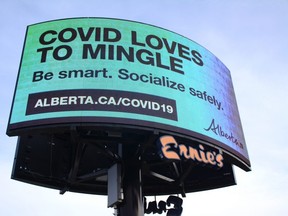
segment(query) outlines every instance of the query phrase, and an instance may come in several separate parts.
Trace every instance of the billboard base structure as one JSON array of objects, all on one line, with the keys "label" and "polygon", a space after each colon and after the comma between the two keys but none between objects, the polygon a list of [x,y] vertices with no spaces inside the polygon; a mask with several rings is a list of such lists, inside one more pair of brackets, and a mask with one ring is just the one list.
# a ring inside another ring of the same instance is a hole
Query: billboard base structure
[{"label": "billboard base structure", "polygon": [[122,186],[123,188],[124,198],[123,202],[116,206],[119,210],[119,216],[131,215],[136,216],[143,216],[144,214],[143,200],[142,191],[142,187],[141,164],[141,159],[139,155],[137,145],[132,147],[124,144],[123,149],[123,165],[124,169],[123,182]]},{"label": "billboard base structure", "polygon": [[[188,159],[164,159],[158,145],[159,139],[165,132],[139,129],[126,129],[103,125],[99,127],[66,127],[48,130],[30,132],[19,136],[13,170],[12,178],[21,181],[60,190],[61,195],[67,191],[103,195],[108,195],[108,187],[109,183],[108,176],[109,171],[115,164],[119,165],[114,174],[118,179],[115,183],[119,185],[120,189],[116,195],[120,202],[114,201],[120,213],[129,211],[129,202],[133,207],[134,213],[128,215],[139,215],[135,212],[143,212],[143,196],[181,194],[183,197],[187,193],[235,185],[233,170],[228,155],[223,154],[225,159],[221,168],[216,167]],[[192,147],[200,142],[174,136],[182,143],[188,141]],[[120,198],[124,192],[124,201]],[[205,146],[206,149],[214,147]],[[113,200],[109,203],[112,207]]]}]

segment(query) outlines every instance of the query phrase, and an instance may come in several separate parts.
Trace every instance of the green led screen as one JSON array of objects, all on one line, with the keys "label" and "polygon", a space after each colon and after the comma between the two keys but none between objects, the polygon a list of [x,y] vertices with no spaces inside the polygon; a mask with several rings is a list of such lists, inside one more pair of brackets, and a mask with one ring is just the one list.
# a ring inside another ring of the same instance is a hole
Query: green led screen
[{"label": "green led screen", "polygon": [[229,153],[249,167],[250,164],[229,70],[210,52],[198,44],[176,33],[157,27],[145,24],[123,20],[100,18],[77,18],[46,22],[28,26],[26,36],[8,128],[8,134],[17,135],[17,130],[48,125],[94,123],[100,124],[105,123],[133,126],[141,126],[146,128],[162,130],[203,140],[219,147]]}]

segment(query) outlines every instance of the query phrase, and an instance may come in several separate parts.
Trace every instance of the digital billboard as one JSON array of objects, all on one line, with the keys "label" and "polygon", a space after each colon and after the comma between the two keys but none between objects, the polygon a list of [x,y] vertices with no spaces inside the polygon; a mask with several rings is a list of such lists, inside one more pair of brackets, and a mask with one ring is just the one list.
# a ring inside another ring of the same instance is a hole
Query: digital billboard
[{"label": "digital billboard", "polygon": [[188,38],[165,29],[150,25],[126,20],[99,18],[76,18],[45,22],[27,26],[26,37],[7,131],[8,135],[18,135],[19,131],[28,130],[42,126],[56,127],[62,124],[114,124],[131,127],[135,126],[153,130],[160,130],[183,136],[201,140],[218,147],[234,157],[245,167],[249,170],[250,164],[238,110],[229,70],[225,66],[218,58],[206,49]]}]

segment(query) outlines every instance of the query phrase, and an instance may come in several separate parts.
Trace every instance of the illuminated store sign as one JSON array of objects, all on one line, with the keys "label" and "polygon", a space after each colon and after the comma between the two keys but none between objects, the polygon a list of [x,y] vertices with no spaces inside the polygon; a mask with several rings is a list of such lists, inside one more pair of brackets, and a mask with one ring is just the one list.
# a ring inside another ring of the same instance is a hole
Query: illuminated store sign
[{"label": "illuminated store sign", "polygon": [[208,165],[214,166],[219,168],[223,167],[223,161],[224,159],[222,153],[219,153],[215,151],[207,151],[203,145],[199,144],[198,148],[177,143],[173,136],[162,136],[159,140],[161,154],[164,158],[169,159],[180,160],[181,158],[194,161],[197,163],[202,163]]}]

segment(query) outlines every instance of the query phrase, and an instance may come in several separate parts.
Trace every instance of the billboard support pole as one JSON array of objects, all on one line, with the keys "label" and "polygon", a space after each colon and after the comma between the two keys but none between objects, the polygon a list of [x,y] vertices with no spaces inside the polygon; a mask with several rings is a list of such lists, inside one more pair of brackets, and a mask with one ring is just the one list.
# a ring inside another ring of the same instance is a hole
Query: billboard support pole
[{"label": "billboard support pole", "polygon": [[118,206],[119,212],[118,210],[120,216],[144,216],[144,211],[142,191],[141,168],[141,163],[140,156],[137,154],[138,146],[127,145],[123,145],[123,161],[124,165],[123,176],[123,182],[124,202]]}]

